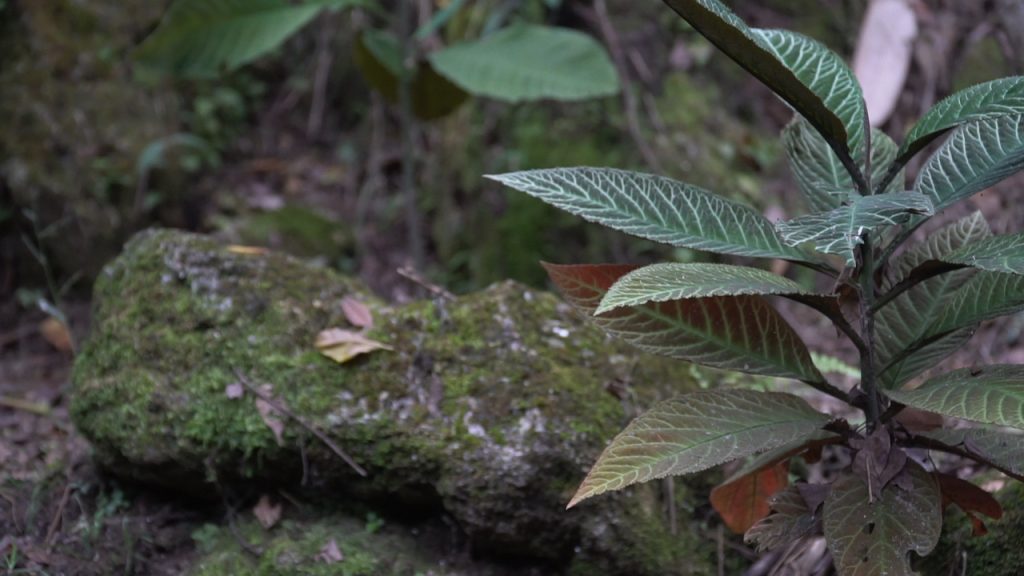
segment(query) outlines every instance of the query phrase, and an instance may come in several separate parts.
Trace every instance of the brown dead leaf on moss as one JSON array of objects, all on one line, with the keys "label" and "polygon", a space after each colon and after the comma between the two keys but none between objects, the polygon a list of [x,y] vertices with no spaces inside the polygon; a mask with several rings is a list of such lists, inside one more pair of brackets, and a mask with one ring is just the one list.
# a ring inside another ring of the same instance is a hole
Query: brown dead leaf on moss
[{"label": "brown dead leaf on moss", "polygon": [[257,520],[264,529],[268,530],[278,523],[282,514],[282,508],[280,504],[272,502],[269,495],[263,494],[253,509],[253,513]]},{"label": "brown dead leaf on moss", "polygon": [[227,248],[228,252],[243,255],[263,255],[269,252],[267,248],[255,246],[233,245],[229,245]]},{"label": "brown dead leaf on moss", "polygon": [[372,313],[366,305],[358,300],[349,296],[342,298],[341,304],[342,310],[348,322],[357,327],[361,328],[368,329],[373,327],[373,318]]},{"label": "brown dead leaf on moss", "polygon": [[315,343],[316,348],[324,355],[340,364],[346,363],[358,356],[380,350],[393,350],[390,346],[368,338],[357,332],[335,328],[322,331],[317,336]]}]

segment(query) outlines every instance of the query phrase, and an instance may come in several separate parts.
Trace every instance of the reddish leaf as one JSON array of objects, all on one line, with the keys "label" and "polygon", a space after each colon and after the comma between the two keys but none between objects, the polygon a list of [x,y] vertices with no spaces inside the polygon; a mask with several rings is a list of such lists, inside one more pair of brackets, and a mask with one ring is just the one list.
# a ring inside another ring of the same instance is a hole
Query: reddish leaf
[{"label": "reddish leaf", "polygon": [[911,407],[904,407],[894,419],[912,432],[925,432],[935,430],[941,428],[944,422],[943,416],[934,413],[916,409]]},{"label": "reddish leaf", "polygon": [[361,302],[351,297],[347,296],[342,299],[341,304],[342,310],[348,322],[357,327],[362,328],[372,328],[373,324],[373,317],[369,308]]},{"label": "reddish leaf", "polygon": [[[762,375],[793,378],[808,382],[824,382],[823,377],[812,362],[807,348],[793,330],[764,297],[747,295],[683,299],[615,309],[592,318],[595,323],[608,332],[646,351],[714,367]],[[593,316],[603,296],[618,279],[637,267],[626,265],[589,265],[567,266],[544,264],[551,278],[569,302],[587,316]]]},{"label": "reddish leaf", "polygon": [[770,511],[769,498],[787,486],[789,465],[787,460],[752,474],[741,477],[727,484],[722,484],[711,491],[710,500],[715,509],[722,517],[727,526],[736,533],[744,533],[758,521],[767,516]]},{"label": "reddish leaf", "polygon": [[945,474],[935,474],[942,494],[943,509],[953,503],[966,513],[973,525],[973,535],[978,536],[986,534],[987,530],[984,524],[975,514],[976,512],[997,520],[1002,517],[1003,511],[1000,504],[991,494],[974,484],[951,475]]}]

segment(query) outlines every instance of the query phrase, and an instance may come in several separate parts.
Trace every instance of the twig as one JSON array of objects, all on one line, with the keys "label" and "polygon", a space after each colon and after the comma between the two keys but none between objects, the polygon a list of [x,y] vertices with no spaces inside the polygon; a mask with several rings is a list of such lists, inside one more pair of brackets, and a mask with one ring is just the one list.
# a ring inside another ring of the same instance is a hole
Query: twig
[{"label": "twig", "polygon": [[262,550],[248,542],[238,530],[235,520],[235,510],[229,506],[227,512],[227,521],[230,532],[244,551],[255,558],[261,558],[263,554]]},{"label": "twig", "polygon": [[629,133],[645,161],[651,168],[660,172],[664,171],[658,158],[645,139],[639,122],[637,98],[630,80],[629,69],[621,43],[615,27],[611,24],[605,0],[595,0],[593,9],[593,13],[599,29],[607,44],[615,67],[622,83],[622,97]]},{"label": "twig", "polygon": [[33,325],[25,325],[8,332],[0,335],[0,350],[11,344],[15,343],[29,335],[33,334],[37,331],[37,327]]},{"label": "twig", "polygon": [[307,439],[303,438],[299,444],[302,467],[302,475],[300,485],[304,487],[308,484],[308,474],[309,470],[305,444]]},{"label": "twig", "polygon": [[410,0],[400,0],[397,12],[398,28],[402,68],[398,84],[398,101],[402,157],[401,168],[401,192],[406,212],[406,231],[410,258],[414,266],[422,267],[425,262],[426,252],[422,229],[422,220],[418,205],[419,197],[416,171],[418,123],[414,113],[412,97],[412,82],[416,69],[416,47],[413,37],[413,26]]},{"label": "twig", "polygon": [[716,538],[717,542],[717,572],[718,576],[725,576],[725,551],[724,543],[725,539],[724,534],[724,526],[719,523],[717,530]]},{"label": "twig", "polygon": [[258,390],[239,369],[233,368],[234,373],[242,385],[250,392],[264,401],[276,410],[292,419],[305,428],[322,442],[361,476],[367,477],[367,471],[357,463],[339,447],[325,434],[294,412],[268,395]]},{"label": "twig", "polygon": [[20,532],[23,530],[19,525],[17,515],[17,507],[14,498],[5,493],[0,490],[0,498],[1,498],[8,502],[11,508],[11,513],[10,517],[16,532]]},{"label": "twig", "polygon": [[456,298],[452,293],[437,285],[430,282],[424,278],[412,267],[407,266],[397,269],[397,273],[401,276],[413,282],[429,291],[437,297],[447,300],[453,300]]},{"label": "twig", "polygon": [[306,134],[309,139],[315,138],[319,133],[323,122],[328,83],[334,52],[331,48],[331,43],[335,26],[335,21],[332,14],[328,14],[323,17],[317,41],[317,59],[315,71],[311,106],[308,118]]},{"label": "twig", "polygon": [[43,404],[6,396],[0,396],[0,406],[32,413],[41,416],[46,416],[50,414],[51,410],[50,406]]},{"label": "twig", "polygon": [[58,528],[62,522],[63,514],[70,496],[72,485],[70,478],[70,470],[67,475],[65,485],[58,508],[53,518],[49,527],[44,541],[47,551],[53,546],[57,533]]},{"label": "twig", "polygon": [[925,281],[939,275],[967,267],[959,264],[951,264],[939,262],[933,264],[923,265],[913,270],[911,274],[896,284],[876,301],[872,307],[873,311],[877,312],[882,308],[905,292]]},{"label": "twig", "polygon": [[670,534],[674,536],[678,534],[678,527],[676,507],[674,477],[669,476],[664,479],[666,489],[667,507],[670,530]]},{"label": "twig", "polygon": [[837,328],[845,334],[858,350],[862,354],[866,352],[867,345],[861,337],[846,319],[834,298],[823,297],[811,295],[804,295],[796,294],[782,296],[788,299],[805,305],[818,311],[831,320]]},{"label": "twig", "polygon": [[1020,482],[1024,482],[1024,476],[1018,474],[1004,466],[990,460],[983,455],[974,452],[965,448],[961,448],[944,443],[934,439],[918,435],[915,435],[908,439],[907,444],[913,447],[919,447],[944,452],[973,460],[987,465]]}]

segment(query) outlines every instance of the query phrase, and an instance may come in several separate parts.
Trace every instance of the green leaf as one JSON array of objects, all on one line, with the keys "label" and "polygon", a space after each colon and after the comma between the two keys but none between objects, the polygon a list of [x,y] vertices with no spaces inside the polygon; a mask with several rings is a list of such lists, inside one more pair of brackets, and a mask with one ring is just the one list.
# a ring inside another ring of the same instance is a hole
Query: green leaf
[{"label": "green leaf", "polygon": [[959,447],[984,460],[1018,475],[1024,474],[1024,434],[1006,431],[978,428],[968,429],[941,429],[917,434],[935,440],[952,447]]},{"label": "green leaf", "polygon": [[815,411],[800,398],[789,394],[743,390],[697,391],[659,404],[632,422],[604,451],[568,505],[574,506],[584,499],[633,484],[672,475],[688,474],[790,443],[809,436],[829,422],[830,417]]},{"label": "green leaf", "polygon": [[942,258],[943,262],[962,265],[989,271],[1016,274],[1024,274],[1024,234],[1014,234],[993,237],[964,246]]},{"label": "green leaf", "polygon": [[910,192],[901,192],[854,198],[849,204],[824,213],[812,214],[787,221],[779,222],[776,226],[787,244],[797,246],[806,242],[813,242],[816,249],[821,252],[843,256],[847,266],[856,266],[856,247],[862,243],[862,234],[883,226],[893,226],[902,223],[912,214],[933,214],[932,205],[928,198],[921,194]]},{"label": "green leaf", "polygon": [[947,333],[974,326],[985,321],[1024,310],[1024,276],[1002,273],[982,271],[973,276],[949,301],[942,314],[933,324],[928,332],[928,338],[934,338]]},{"label": "green leaf", "polygon": [[145,66],[176,75],[195,77],[213,77],[241,66],[273,50],[325,9],[339,9],[357,5],[370,5],[366,0],[308,0],[299,4],[288,0],[177,0],[170,8],[153,34],[148,37],[135,54],[136,59]]},{"label": "green leaf", "polygon": [[[369,84],[391,103],[398,103],[399,80],[402,74],[400,42],[392,33],[383,30],[369,29],[362,32],[357,36],[353,53],[354,61]],[[429,62],[420,61],[417,66],[411,81],[410,91],[413,114],[421,120],[433,120],[446,116],[455,110],[468,99],[468,94],[435,71]]]},{"label": "green leaf", "polygon": [[[813,212],[824,212],[838,208],[845,201],[859,196],[853,179],[834,152],[828,146],[827,142],[802,117],[797,116],[783,129],[782,137],[788,160],[802,194]],[[889,136],[878,130],[873,130],[871,162],[874,183],[878,182],[895,157],[896,145]],[[894,178],[885,192],[902,192],[903,178]],[[862,158],[858,156],[858,163],[863,162]]]},{"label": "green leaf", "polygon": [[930,197],[937,212],[997,183],[1019,171],[1024,165],[1024,115],[1013,115],[977,120],[960,126],[921,169],[913,189]]},{"label": "green leaf", "polygon": [[981,84],[960,91],[944,99],[934,106],[921,118],[908,135],[897,156],[899,165],[905,165],[907,161],[934,140],[951,129],[972,121],[1024,114],[1024,77],[1009,77]]},{"label": "green leaf", "polygon": [[818,430],[808,436],[767,451],[753,457],[723,482],[723,484],[728,484],[740,478],[763,470],[787,459],[798,456],[810,450],[841,442],[842,438],[834,433],[824,430]]},{"label": "green leaf", "polygon": [[571,213],[629,234],[675,246],[732,255],[816,262],[813,256],[804,251],[784,244],[769,221],[752,209],[696,187],[658,176],[605,168],[559,168],[486,176],[512,188],[524,192]]},{"label": "green leaf", "polygon": [[[595,323],[608,332],[646,351],[681,359],[704,365],[761,375],[794,378],[809,382],[824,383],[824,378],[813,365],[806,347],[789,325],[763,298],[756,296],[736,296],[671,301],[617,309],[593,318]],[[592,316],[610,287],[622,276],[637,268],[633,266],[609,265],[599,266],[564,266],[545,264],[547,271],[566,299],[586,316]]]},{"label": "green leaf", "polygon": [[798,487],[794,485],[786,488],[769,499],[769,508],[773,511],[770,515],[758,522],[747,531],[743,540],[749,544],[755,544],[758,553],[773,550],[801,538],[812,535],[820,529],[821,518],[820,513],[810,510]]},{"label": "green leaf", "polygon": [[852,178],[824,139],[802,117],[796,116],[783,130],[782,139],[789,163],[799,187],[812,212],[826,212],[839,207],[843,202],[856,193]]},{"label": "green leaf", "polygon": [[866,114],[860,87],[853,74],[840,57],[815,41],[792,32],[751,29],[719,0],[664,0],[667,4],[713,44],[771,89],[809,121],[841,158],[851,158],[862,142],[867,129]]},{"label": "green leaf", "polygon": [[722,296],[753,295],[811,294],[798,284],[784,277],[760,269],[722,264],[696,263],[683,264],[666,263],[646,266],[628,274],[615,283],[605,296],[595,314],[599,315],[620,307],[637,306],[651,302],[663,302],[683,299]]},{"label": "green leaf", "polygon": [[467,0],[453,0],[436,12],[428,22],[420,26],[413,35],[418,40],[425,40],[444,26],[455,17],[458,12],[465,6]]},{"label": "green leaf", "polygon": [[545,99],[578,100],[617,94],[620,89],[617,73],[607,54],[598,42],[588,35],[567,29],[533,25],[514,25],[474,42],[460,43],[430,54],[430,61],[438,72],[471,94],[512,102]]},{"label": "green leaf", "polygon": [[908,461],[906,471],[911,483],[911,490],[905,490],[896,483],[891,484],[879,494],[877,487],[871,488],[859,475],[847,474],[835,481],[824,505],[823,528],[835,567],[840,576],[864,576],[880,574],[891,576],[914,576],[909,560],[910,551],[925,556],[938,544],[942,525],[941,495],[937,483],[931,475],[913,461]]},{"label": "green leaf", "polygon": [[[887,172],[893,165],[896,158],[898,147],[891,137],[877,129],[873,129],[871,144],[872,189],[880,185]],[[874,191],[878,193],[892,193],[903,192],[906,180],[904,171],[900,170],[897,174],[887,185],[884,191]]]},{"label": "green leaf", "polygon": [[896,390],[884,392],[893,400],[915,408],[948,416],[989,424],[1019,428],[1024,428],[1024,365],[995,365],[956,370],[927,381],[915,390]]},{"label": "green leaf", "polygon": [[[933,367],[967,341],[973,335],[973,326],[965,326],[963,330],[949,334],[906,356],[900,357],[907,349],[922,341],[928,334],[934,319],[942,316],[955,292],[975,274],[971,269],[946,273],[923,281],[895,299],[876,314],[876,340],[883,387],[893,388],[907,381],[926,369]],[[931,234],[925,242],[915,245],[898,257],[893,264],[893,284],[910,276],[928,262],[941,259],[961,248],[989,237],[991,233],[987,223],[979,211]]]}]

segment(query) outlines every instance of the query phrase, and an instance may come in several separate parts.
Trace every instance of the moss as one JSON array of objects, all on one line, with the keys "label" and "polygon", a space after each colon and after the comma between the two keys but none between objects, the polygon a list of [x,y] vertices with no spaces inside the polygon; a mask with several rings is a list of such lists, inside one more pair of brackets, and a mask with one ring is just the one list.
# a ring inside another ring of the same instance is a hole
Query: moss
[{"label": "moss", "polygon": [[[191,576],[406,576],[419,573],[450,574],[436,552],[427,550],[401,529],[383,529],[372,533],[366,530],[354,519],[342,516],[331,516],[313,521],[285,521],[268,532],[254,522],[243,523],[238,528],[239,535],[263,553],[256,560],[242,550],[237,538],[227,529],[208,525],[194,535],[202,555],[193,565]],[[341,555],[341,560],[329,562],[322,557],[324,547],[333,541]]]},{"label": "moss", "polygon": [[[374,304],[363,288],[343,278],[281,258],[249,260],[201,238],[162,231],[141,236],[128,247],[125,257],[108,269],[97,285],[96,330],[75,367],[75,381],[86,382],[71,410],[78,426],[96,441],[101,458],[111,461],[151,456],[173,444],[171,460],[181,465],[197,458],[182,474],[196,473],[205,456],[227,463],[278,451],[275,439],[253,406],[252,396],[234,401],[225,395],[225,387],[237,381],[236,368],[256,383],[267,383],[285,403],[314,415],[324,415],[334,406],[336,391],[346,372],[329,370],[310,345],[317,331],[343,317],[338,304],[342,296],[353,295]],[[299,432],[293,427],[287,431],[291,442]]]},{"label": "moss", "polygon": [[1024,550],[1020,547],[1024,539],[1024,485],[1013,482],[996,495],[1005,511],[1001,520],[983,519],[990,533],[979,537],[971,536],[971,524],[963,513],[953,509],[946,515],[942,538],[936,549],[922,564],[921,571],[925,576],[943,576],[954,573],[965,576],[1019,576],[1024,565]]}]

